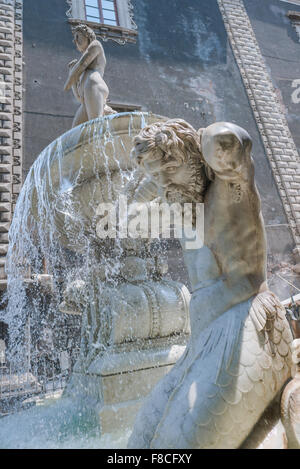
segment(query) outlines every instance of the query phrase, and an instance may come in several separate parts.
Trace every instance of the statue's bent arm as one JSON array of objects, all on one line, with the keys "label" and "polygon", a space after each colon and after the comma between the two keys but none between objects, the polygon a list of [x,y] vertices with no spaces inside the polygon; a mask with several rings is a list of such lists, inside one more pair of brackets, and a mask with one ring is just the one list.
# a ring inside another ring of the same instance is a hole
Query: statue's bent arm
[{"label": "statue's bent arm", "polygon": [[69,90],[72,86],[78,79],[80,76],[89,66],[96,58],[97,56],[101,55],[102,57],[101,59],[105,66],[105,57],[103,49],[99,41],[95,40],[88,47],[71,71],[65,86],[65,91]]},{"label": "statue's bent arm", "polygon": [[[201,142],[203,157],[214,173],[215,177],[208,199],[206,197],[206,213],[209,226],[208,235],[208,246],[214,253],[222,271],[222,290],[224,297],[224,303],[235,304],[244,301],[251,296],[261,293],[267,290],[266,274],[265,235],[259,197],[254,180],[254,168],[251,156],[252,142],[248,133],[243,129],[231,123],[215,123],[203,130]],[[228,236],[224,229],[230,221],[232,236]],[[224,209],[227,214],[226,223],[222,224]],[[237,246],[233,241],[234,238],[239,241]],[[214,221],[218,213],[218,224]]]}]

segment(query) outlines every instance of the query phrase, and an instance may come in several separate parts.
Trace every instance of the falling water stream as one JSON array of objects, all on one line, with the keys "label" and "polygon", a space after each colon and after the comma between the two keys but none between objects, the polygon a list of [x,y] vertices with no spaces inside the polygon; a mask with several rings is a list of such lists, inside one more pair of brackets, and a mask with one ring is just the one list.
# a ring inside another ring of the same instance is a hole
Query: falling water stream
[{"label": "falling water stream", "polygon": [[[91,121],[68,132],[49,145],[39,156],[31,168],[18,199],[9,235],[10,242],[7,258],[7,306],[1,317],[9,326],[9,359],[17,372],[30,372],[34,375],[25,334],[29,323],[31,336],[38,335],[47,317],[51,317],[53,330],[60,326],[60,320],[64,310],[64,292],[67,288],[73,312],[82,316],[80,353],[75,367],[85,370],[99,352],[104,353],[111,341],[109,323],[112,319],[105,301],[105,290],[109,284],[110,292],[118,287],[120,265],[126,242],[117,238],[113,240],[98,240],[96,230],[98,218],[97,209],[100,202],[116,201],[117,194],[137,185],[137,172],[123,161],[129,161],[128,144],[137,132],[149,122],[149,114],[137,113],[123,113]],[[101,435],[97,413],[102,400],[97,401],[87,392],[74,393],[69,385],[60,399],[49,399],[30,409],[0,419],[0,448],[117,448],[126,447],[128,432]],[[128,130],[116,134],[114,124],[120,119],[128,121]],[[48,286],[46,308],[42,298],[45,293],[43,285],[43,274],[50,282]],[[126,156],[120,159],[120,151]]]}]

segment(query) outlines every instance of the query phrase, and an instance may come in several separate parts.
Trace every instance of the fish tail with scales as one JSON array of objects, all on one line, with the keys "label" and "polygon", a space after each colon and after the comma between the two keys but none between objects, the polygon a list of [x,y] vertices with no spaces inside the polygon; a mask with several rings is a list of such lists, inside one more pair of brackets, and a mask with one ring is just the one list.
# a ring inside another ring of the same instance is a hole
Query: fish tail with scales
[{"label": "fish tail with scales", "polygon": [[267,291],[231,308],[205,329],[195,341],[191,339],[184,355],[171,371],[158,385],[149,396],[146,404],[138,416],[134,431],[129,442],[129,447],[174,448],[204,448],[208,449],[227,448],[238,448],[247,437],[265,410],[280,391],[290,376],[291,370],[290,344],[292,337],[288,323],[285,317],[285,310],[277,297],[271,291]]}]

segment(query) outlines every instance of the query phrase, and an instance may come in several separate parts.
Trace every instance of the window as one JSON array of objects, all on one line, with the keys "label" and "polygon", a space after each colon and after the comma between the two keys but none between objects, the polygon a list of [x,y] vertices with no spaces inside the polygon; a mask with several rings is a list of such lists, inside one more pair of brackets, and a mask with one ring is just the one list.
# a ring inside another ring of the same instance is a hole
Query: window
[{"label": "window", "polygon": [[118,18],[116,2],[115,0],[85,0],[85,16],[87,21],[90,21],[114,26],[118,26]]},{"label": "window", "polygon": [[292,23],[292,24],[296,31],[298,36],[298,40],[300,41],[300,12],[293,11],[289,11],[287,14],[287,15],[290,19]]},{"label": "window", "polygon": [[137,31],[137,27],[133,19],[133,8],[130,0],[66,0],[70,7],[67,13],[70,24],[75,25],[81,23],[86,23],[93,29],[97,35],[101,36],[103,40],[111,39],[121,44],[128,42],[136,42]]}]

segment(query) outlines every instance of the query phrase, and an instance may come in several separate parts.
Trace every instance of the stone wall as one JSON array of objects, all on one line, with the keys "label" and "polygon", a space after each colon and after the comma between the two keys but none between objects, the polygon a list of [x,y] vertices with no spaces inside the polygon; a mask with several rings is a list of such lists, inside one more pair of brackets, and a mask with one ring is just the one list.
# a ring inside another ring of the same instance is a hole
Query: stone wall
[{"label": "stone wall", "polygon": [[[242,0],[218,0],[228,35],[248,96],[262,139],[266,154],[270,162],[272,170],[286,214],[289,229],[292,234],[294,242],[293,252],[295,256],[295,261],[300,261],[300,163],[298,151],[287,121],[286,115],[264,58],[254,32],[248,15]],[[280,13],[281,18],[280,27],[284,26],[286,20],[276,2],[269,1],[269,7],[273,6],[273,10]],[[263,22],[264,16],[263,11],[265,6],[256,3],[256,14]],[[269,48],[271,36],[265,36]],[[291,61],[296,57],[292,52],[289,57]]]},{"label": "stone wall", "polygon": [[[272,94],[265,93],[259,99],[259,107],[258,112],[263,133],[268,147],[266,151],[271,163],[274,174],[293,234],[296,246],[295,253],[300,261],[300,161],[299,157],[300,145],[299,127],[300,123],[300,102],[294,99],[295,86],[300,83],[300,46],[298,36],[288,15],[290,10],[296,10],[300,13],[300,6],[290,3],[277,0],[266,0],[263,4],[256,0],[244,0],[245,8],[243,12],[249,16],[248,25],[252,31],[251,35],[255,37],[258,53],[258,64],[263,68],[261,76],[257,75],[258,81],[256,85],[261,86],[263,91],[267,86]],[[252,77],[256,70],[249,68],[249,72]]]},{"label": "stone wall", "polygon": [[23,7],[22,0],[1,0],[0,5],[0,289],[4,289],[6,284],[4,267],[8,245],[8,232],[18,194],[21,188],[22,178],[22,96],[23,92],[22,85],[22,13]]}]

